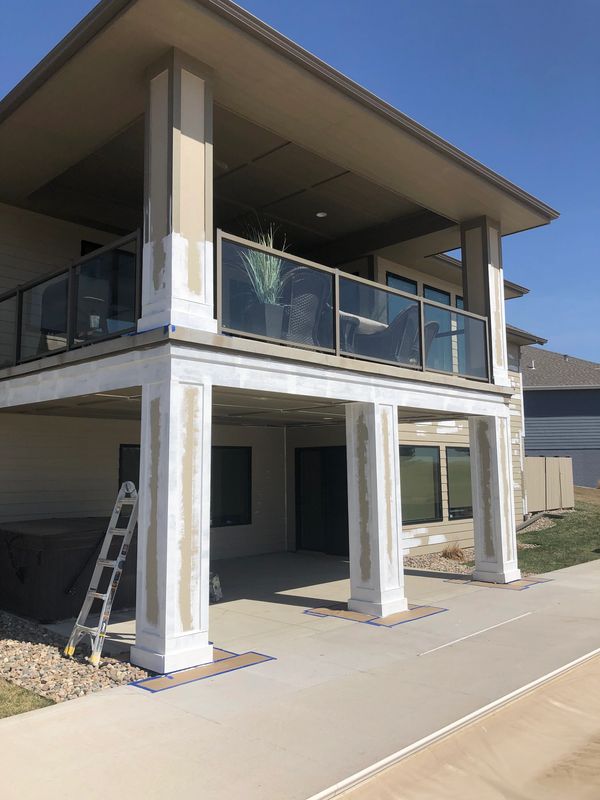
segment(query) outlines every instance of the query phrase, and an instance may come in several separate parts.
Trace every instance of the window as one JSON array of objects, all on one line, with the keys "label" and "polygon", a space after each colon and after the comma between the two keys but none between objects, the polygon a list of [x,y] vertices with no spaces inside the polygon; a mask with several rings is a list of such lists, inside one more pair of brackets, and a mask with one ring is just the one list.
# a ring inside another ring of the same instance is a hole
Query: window
[{"label": "window", "polygon": [[138,490],[139,488],[140,460],[140,445],[134,444],[121,444],[119,455],[119,489],[125,481],[132,481]]},{"label": "window", "polygon": [[211,490],[211,527],[219,527],[251,524],[251,460],[252,451],[250,447],[213,446],[212,451]]},{"label": "window", "polygon": [[386,278],[387,286],[397,290],[416,295],[418,292],[418,286],[416,281],[404,278],[398,275],[387,272]]},{"label": "window", "polygon": [[446,452],[448,491],[449,520],[472,518],[473,514],[472,503],[470,452],[468,448],[447,447]]},{"label": "window", "polygon": [[451,305],[451,298],[450,293],[442,290],[437,289],[433,287],[425,285],[423,290],[424,298],[439,303],[447,305]]},{"label": "window", "polygon": [[461,296],[457,295],[456,298],[456,308],[462,310],[464,310],[465,306],[464,305],[464,298]]},{"label": "window", "polygon": [[402,520],[406,524],[438,521],[442,520],[440,454],[439,447],[423,446],[402,446],[400,448],[400,463],[402,510]]}]

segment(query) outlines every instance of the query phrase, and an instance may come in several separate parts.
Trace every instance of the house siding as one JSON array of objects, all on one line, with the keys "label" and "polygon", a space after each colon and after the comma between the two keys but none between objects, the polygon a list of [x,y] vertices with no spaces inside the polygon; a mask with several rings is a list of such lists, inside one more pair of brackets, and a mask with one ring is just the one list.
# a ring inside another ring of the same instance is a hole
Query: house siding
[{"label": "house siding", "polygon": [[526,454],[532,456],[570,456],[573,460],[574,484],[589,487],[596,487],[600,479],[600,389],[529,390],[525,389],[525,440]]},{"label": "house siding", "polygon": [[97,242],[99,244],[107,244],[117,238],[115,234],[111,234],[91,228],[74,224],[0,203],[0,294],[17,286],[29,282],[67,266],[69,262],[81,257],[81,240]]}]

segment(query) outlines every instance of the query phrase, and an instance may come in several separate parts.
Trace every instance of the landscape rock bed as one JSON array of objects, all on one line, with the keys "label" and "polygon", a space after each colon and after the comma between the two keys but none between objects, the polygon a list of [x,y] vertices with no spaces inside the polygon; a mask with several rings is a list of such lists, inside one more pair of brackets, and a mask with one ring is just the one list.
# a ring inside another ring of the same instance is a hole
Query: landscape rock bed
[{"label": "landscape rock bed", "polygon": [[97,669],[84,659],[85,646],[81,648],[81,653],[70,659],[63,656],[63,649],[66,643],[64,639],[37,623],[0,611],[0,676],[10,682],[56,702],[73,699],[102,689],[114,687],[147,677],[150,673],[128,663],[109,657],[103,658]]},{"label": "landscape rock bed", "polygon": [[473,571],[473,565],[466,562],[472,562],[474,559],[474,548],[470,547],[461,548],[464,557],[461,561],[444,557],[441,552],[425,554],[416,556],[405,556],[404,561],[404,567],[429,571],[436,572],[443,572],[470,575]]}]

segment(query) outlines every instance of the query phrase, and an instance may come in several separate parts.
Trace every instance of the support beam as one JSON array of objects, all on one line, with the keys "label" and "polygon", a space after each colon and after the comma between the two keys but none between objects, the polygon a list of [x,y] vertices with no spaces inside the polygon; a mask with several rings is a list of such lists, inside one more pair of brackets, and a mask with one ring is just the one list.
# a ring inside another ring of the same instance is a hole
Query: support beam
[{"label": "support beam", "polygon": [[470,417],[469,422],[473,507],[475,558],[474,580],[505,583],[520,579],[521,575],[518,569],[511,456],[510,421],[509,417]]},{"label": "support beam", "polygon": [[[487,356],[493,383],[509,386],[505,311],[504,282],[502,261],[500,225],[486,217],[461,224],[461,239],[464,301],[467,310],[488,318],[489,339]],[[475,363],[480,363],[482,354],[473,352],[472,357]]]},{"label": "support beam", "polygon": [[211,396],[212,386],[180,382],[174,379],[170,370],[163,381],[143,385],[142,394],[141,464],[136,613],[136,643],[130,652],[133,663],[159,673],[185,668],[212,661],[212,647],[208,640],[209,594]]},{"label": "support beam", "polygon": [[212,195],[213,105],[210,75],[206,68],[177,51],[172,51],[168,58],[160,62],[150,74],[146,127],[145,205],[142,292],[142,317],[137,325],[140,331],[170,324],[216,332],[213,292],[213,199]]},{"label": "support beam", "polygon": [[384,616],[408,609],[404,589],[399,461],[398,417],[397,406],[377,403],[354,403],[346,405],[350,568],[351,596],[348,603],[350,609],[379,616]]}]

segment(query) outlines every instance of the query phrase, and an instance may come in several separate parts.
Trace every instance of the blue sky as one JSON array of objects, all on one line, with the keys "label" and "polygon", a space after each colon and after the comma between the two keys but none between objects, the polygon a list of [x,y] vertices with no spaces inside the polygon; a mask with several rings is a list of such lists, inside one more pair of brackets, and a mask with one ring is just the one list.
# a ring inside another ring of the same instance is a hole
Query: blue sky
[{"label": "blue sky", "polygon": [[[241,5],[395,106],[560,211],[561,219],[549,226],[504,239],[504,262],[507,277],[530,288],[532,294],[508,304],[508,321],[548,338],[551,349],[600,362],[600,152],[600,1],[588,0],[505,0],[502,4],[486,0],[372,0],[244,0]],[[82,0],[3,0],[0,36],[0,95],[4,95],[95,3]]]}]

